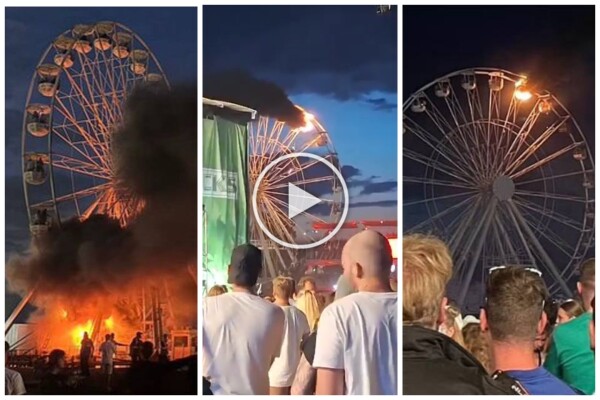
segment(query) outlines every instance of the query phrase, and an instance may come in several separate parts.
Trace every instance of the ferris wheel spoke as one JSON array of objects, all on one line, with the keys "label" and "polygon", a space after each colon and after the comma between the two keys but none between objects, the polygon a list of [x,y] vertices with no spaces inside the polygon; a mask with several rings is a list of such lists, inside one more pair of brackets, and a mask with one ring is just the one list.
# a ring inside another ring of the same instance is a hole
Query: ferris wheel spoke
[{"label": "ferris wheel spoke", "polygon": [[[69,114],[61,100],[58,98],[56,98],[59,105],[58,109],[60,113],[64,115],[70,122],[76,126],[79,133],[88,143],[91,148],[98,158],[103,164],[104,168],[109,168],[107,163],[108,163],[106,155],[108,154],[107,148],[105,148],[105,145],[98,142],[97,139],[88,134],[88,132],[79,126],[78,122],[73,116]],[[98,149],[102,149],[104,154],[101,154]]]},{"label": "ferris wheel spoke", "polygon": [[[475,243],[474,251],[471,257],[470,263],[466,272],[466,280],[461,281],[462,286],[459,295],[459,304],[463,304],[463,302],[469,289],[469,285],[471,281],[477,265],[480,261],[480,256],[482,252],[485,241],[495,212],[497,200],[494,196],[490,203],[486,208],[480,225],[475,227],[474,228],[467,244],[466,248],[470,249]],[[459,259],[458,265],[463,266],[467,259],[467,252],[463,252]]]},{"label": "ferris wheel spoke", "polygon": [[583,176],[594,173],[594,170],[589,170],[578,171],[567,173],[555,175],[529,180],[527,181],[515,182],[515,186],[524,186],[530,184],[539,182],[543,182],[569,177],[581,175]]},{"label": "ferris wheel spoke", "polygon": [[[564,124],[565,124],[569,117],[563,117],[561,120],[556,122],[549,127],[530,145],[512,162],[509,161],[509,164],[506,168],[506,176],[512,173],[530,158],[533,154],[537,152],[544,143]],[[515,152],[515,154],[520,150],[520,145]],[[511,158],[515,158],[512,155]]]},{"label": "ferris wheel spoke", "polygon": [[409,176],[403,176],[403,183],[418,183],[427,185],[431,185],[453,187],[462,188],[467,189],[474,190],[477,188],[472,185],[467,185],[453,181],[441,180],[430,178],[415,177]]},{"label": "ferris wheel spoke", "polygon": [[[503,248],[502,243],[503,241],[506,246],[507,251],[508,250],[511,257],[518,260],[519,256],[518,253],[511,240],[511,236],[507,233],[506,229],[501,221],[500,215],[501,213],[501,208],[499,208],[498,211],[494,217],[494,227],[498,236],[498,244],[500,248]],[[511,261],[506,255],[506,253],[503,253],[504,258],[503,262],[508,263]]]},{"label": "ferris wheel spoke", "polygon": [[418,200],[410,202],[403,202],[404,206],[412,206],[429,202],[436,201],[453,198],[459,197],[463,196],[476,194],[476,191],[467,191],[462,193],[449,195],[439,196],[439,197],[420,200]]},{"label": "ferris wheel spoke", "polygon": [[[297,215],[301,215],[309,217],[312,220],[316,222],[320,222],[325,223],[327,222],[323,219],[318,217],[305,211],[303,211]],[[273,198],[274,202],[280,205],[283,208],[280,208],[276,207],[280,210],[287,208],[289,205],[283,201],[279,199],[275,198]],[[287,216],[284,217],[287,218]]]},{"label": "ferris wheel spoke", "polygon": [[[408,229],[408,232],[419,232],[423,228],[437,220],[449,214],[453,211],[465,205],[466,205],[474,199],[474,196],[472,196],[444,210],[439,212],[428,219]],[[454,222],[462,220],[462,215],[471,210],[466,206],[465,209],[458,214],[449,225],[449,228]]]},{"label": "ferris wheel spoke", "polygon": [[521,225],[521,227],[528,237],[530,242],[553,277],[555,281],[559,283],[563,292],[570,295],[571,291],[559,271],[554,264],[554,263],[529,227],[529,226],[521,213],[511,200],[506,201],[508,208],[516,222],[517,220],[517,226]]},{"label": "ferris wheel spoke", "polygon": [[443,143],[435,138],[419,125],[409,118],[405,118],[409,121],[405,123],[406,129],[412,133],[431,148],[435,152],[436,152],[444,158],[451,164],[464,176],[468,176],[468,173],[464,170],[469,166],[462,165],[458,165],[450,156],[457,158],[456,154],[447,147],[443,145]]},{"label": "ferris wheel spoke", "polygon": [[[537,121],[540,114],[538,111],[539,98],[528,115],[525,121],[519,129],[516,135],[515,134],[511,143],[510,136],[506,135],[510,144],[509,146],[507,142],[508,149],[506,152],[507,156],[501,162],[499,171],[507,170],[511,167],[523,144],[525,143]],[[516,106],[514,110],[517,110]],[[516,120],[516,113],[515,118]]]},{"label": "ferris wheel spoke", "polygon": [[430,167],[446,175],[451,176],[469,185],[473,184],[468,179],[460,175],[460,172],[456,172],[454,169],[443,163],[439,161],[433,161],[420,154],[408,149],[403,149],[403,156],[409,159],[419,163],[427,167]]},{"label": "ferris wheel spoke", "polygon": [[576,250],[563,240],[557,235],[555,235],[551,229],[547,230],[541,229],[530,222],[532,219],[535,220],[534,216],[529,213],[523,212],[524,217],[530,216],[532,218],[526,220],[530,228],[535,234],[536,232],[540,235],[544,237],[555,247],[568,257],[572,257],[575,251]]},{"label": "ferris wheel spoke", "polygon": [[543,217],[547,217],[551,219],[575,230],[580,231],[584,229],[584,226],[580,222],[573,219],[553,210],[547,210],[537,204],[527,200],[518,198],[513,198],[514,204],[535,212]]},{"label": "ferris wheel spoke", "polygon": [[509,176],[514,180],[536,169],[541,167],[547,163],[561,156],[582,145],[582,142],[574,142],[574,143],[555,152],[542,159],[531,165]]},{"label": "ferris wheel spoke", "polygon": [[[88,138],[91,142],[91,135],[94,135],[94,139],[95,145],[103,148],[107,145],[100,139],[96,133],[97,131],[108,132],[108,128],[104,123],[96,108],[89,102],[94,100],[94,96],[93,91],[87,98],[78,82],[72,77],[68,68],[65,73],[69,81],[70,86],[74,93],[74,97],[79,105],[81,110],[85,115],[85,119],[89,121],[95,121],[98,126],[89,126],[90,129],[86,130]],[[63,108],[66,108],[64,104],[60,99],[60,97],[56,97],[60,102]],[[75,113],[74,111],[72,115],[76,121]]]},{"label": "ferris wheel spoke", "polygon": [[[450,239],[448,245],[451,250],[453,257],[455,257],[462,245],[463,238],[464,238],[475,217],[480,211],[481,200],[482,200],[481,196],[477,196],[476,201],[472,208],[468,209],[469,215],[465,218],[459,218],[460,214],[455,220],[456,221],[460,221],[457,227],[452,229],[455,232]],[[454,225],[454,222],[453,223],[450,225]]]},{"label": "ferris wheel spoke", "polygon": [[[59,138],[67,144],[70,148],[75,151],[87,160],[91,164],[95,165],[98,170],[107,171],[102,165],[99,165],[97,161],[89,154],[87,146],[81,146],[81,143],[77,143],[72,141],[67,133],[66,135],[61,132],[61,129],[56,129],[53,133]],[[57,157],[57,154],[54,154],[53,157]],[[83,147],[83,150],[80,148]]]},{"label": "ferris wheel spoke", "polygon": [[531,191],[521,190],[516,190],[515,195],[531,197],[544,198],[548,198],[556,200],[575,202],[586,203],[587,201],[586,197],[582,197],[567,195],[557,194]]},{"label": "ferris wheel spoke", "polygon": [[52,166],[58,168],[65,170],[92,177],[99,178],[103,180],[110,180],[110,174],[107,173],[106,170],[98,168],[97,164],[90,163],[77,159],[62,155],[54,154],[52,161]]},{"label": "ferris wheel spoke", "polygon": [[297,186],[304,186],[312,184],[336,180],[334,176],[324,176],[326,177],[321,177],[309,179],[299,180],[301,181],[295,181],[287,183],[275,185],[270,185],[270,189],[273,190],[285,188],[287,188],[289,183],[291,183]]}]

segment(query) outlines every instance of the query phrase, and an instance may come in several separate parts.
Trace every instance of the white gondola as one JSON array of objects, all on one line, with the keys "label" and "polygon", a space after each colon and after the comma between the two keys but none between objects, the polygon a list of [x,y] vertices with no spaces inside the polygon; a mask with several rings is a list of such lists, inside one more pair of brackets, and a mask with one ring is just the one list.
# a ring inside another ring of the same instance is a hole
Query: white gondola
[{"label": "white gondola", "polygon": [[132,41],[132,37],[129,33],[121,32],[117,32],[113,37],[115,44],[113,51],[113,55],[118,58],[122,59],[127,58],[130,54],[130,50]]},{"label": "white gondola", "polygon": [[82,54],[88,54],[92,49],[89,38],[93,35],[94,31],[94,27],[90,25],[82,24],[78,24],[73,28],[72,32],[73,36],[76,40],[73,46],[74,50]]},{"label": "white gondola", "polygon": [[45,97],[53,97],[57,89],[57,79],[61,68],[54,64],[41,64],[37,69],[37,73],[39,77],[38,90],[41,95]]},{"label": "white gondola", "polygon": [[48,135],[50,129],[49,122],[50,107],[46,105],[38,104],[32,104],[26,107],[27,116],[26,119],[26,123],[27,131],[32,135],[36,137],[44,137]]},{"label": "white gondola", "polygon": [[449,96],[451,88],[450,87],[450,83],[447,81],[441,81],[436,85],[435,90],[435,95],[440,98],[445,98]]},{"label": "white gondola", "polygon": [[424,98],[423,97],[419,97],[414,100],[414,101],[411,106],[411,110],[416,113],[421,113],[426,111],[426,102]]},{"label": "white gondola", "polygon": [[573,154],[573,158],[578,161],[581,161],[586,159],[587,157],[587,153],[584,147],[578,147],[574,149]]},{"label": "white gondola", "polygon": [[65,36],[59,36],[54,42],[54,46],[57,52],[53,59],[56,65],[65,69],[68,69],[72,67],[74,63],[70,52],[75,42],[75,39]]},{"label": "white gondola", "polygon": [[463,75],[463,80],[461,86],[464,89],[468,91],[474,90],[477,86],[475,74],[469,73]]},{"label": "white gondola", "polygon": [[502,90],[504,86],[504,82],[503,75],[501,72],[490,73],[489,84],[489,86],[491,91],[500,91]]},{"label": "white gondola", "polygon": [[146,72],[149,54],[146,50],[138,50],[133,50],[131,57],[132,60],[131,69],[136,75],[144,75]]}]

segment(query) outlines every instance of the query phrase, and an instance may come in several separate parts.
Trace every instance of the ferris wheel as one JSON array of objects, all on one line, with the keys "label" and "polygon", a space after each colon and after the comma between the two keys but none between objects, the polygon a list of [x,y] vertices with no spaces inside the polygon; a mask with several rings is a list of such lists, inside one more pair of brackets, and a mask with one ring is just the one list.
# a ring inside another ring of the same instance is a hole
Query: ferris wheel
[{"label": "ferris wheel", "polygon": [[[291,157],[268,170],[266,174],[260,181],[257,193],[257,212],[264,224],[271,234],[287,243],[311,242],[321,233],[311,228],[314,222],[337,222],[341,216],[343,195],[342,186],[338,178],[331,170],[315,159],[299,157]],[[328,133],[316,117],[297,106],[304,114],[304,127],[292,128],[284,122],[265,116],[261,116],[250,124],[249,145],[249,162],[248,171],[251,194],[261,173],[270,164],[280,157],[294,153],[309,153],[319,156],[328,161],[339,170],[340,166],[338,157]],[[252,242],[262,249],[269,276],[271,279],[281,273],[293,271],[298,265],[301,255],[298,250],[275,243],[262,230],[251,212],[250,225],[250,237]],[[305,211],[295,218],[288,218],[288,184],[292,184],[305,191],[320,197],[323,204]]]},{"label": "ferris wheel", "polygon": [[100,22],[92,25],[80,24],[58,36],[44,52],[34,72],[28,93],[23,123],[22,140],[24,188],[31,232],[35,235],[45,232],[54,224],[60,224],[61,218],[78,217],[83,220],[94,214],[107,214],[124,226],[143,208],[143,201],[117,185],[114,179],[114,166],[111,157],[111,136],[122,120],[124,103],[131,91],[140,84],[168,87],[168,82],[156,57],[138,35],[123,25],[112,22]]},{"label": "ferris wheel", "polygon": [[432,233],[444,239],[453,253],[455,283],[459,284],[458,303],[462,304],[478,272],[484,280],[491,266],[513,265],[534,267],[541,271],[552,293],[570,296],[571,290],[568,283],[592,244],[594,232],[594,166],[592,154],[585,137],[573,116],[553,94],[536,87],[534,81],[505,70],[486,68],[474,68],[451,73],[424,86],[409,97],[403,105],[404,233]]}]

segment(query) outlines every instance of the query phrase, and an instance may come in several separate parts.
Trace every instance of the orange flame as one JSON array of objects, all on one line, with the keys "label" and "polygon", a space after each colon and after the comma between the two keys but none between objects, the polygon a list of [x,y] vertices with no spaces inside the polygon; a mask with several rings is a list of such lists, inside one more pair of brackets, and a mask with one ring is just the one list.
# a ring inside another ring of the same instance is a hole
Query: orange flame
[{"label": "orange flame", "polygon": [[312,121],[315,119],[314,115],[306,112],[304,112],[304,119],[305,125],[299,129],[303,132],[307,132],[311,131],[315,129],[315,126]]},{"label": "orange flame", "polygon": [[105,327],[108,329],[106,330],[112,331],[114,328],[114,320],[112,316],[111,316],[105,320]]},{"label": "orange flame", "polygon": [[78,325],[71,331],[71,335],[73,343],[75,346],[79,346],[83,337],[85,332],[89,333],[90,334],[93,328],[93,322],[92,320],[88,320],[86,324],[82,325]]}]

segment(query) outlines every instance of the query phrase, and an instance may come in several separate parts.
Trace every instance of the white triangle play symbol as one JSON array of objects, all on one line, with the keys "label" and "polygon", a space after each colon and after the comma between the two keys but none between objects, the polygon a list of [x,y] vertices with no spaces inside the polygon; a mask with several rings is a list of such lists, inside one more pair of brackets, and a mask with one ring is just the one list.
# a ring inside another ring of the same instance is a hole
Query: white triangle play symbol
[{"label": "white triangle play symbol", "polygon": [[299,214],[322,202],[320,199],[301,189],[292,183],[288,183],[288,218],[292,219]]}]

